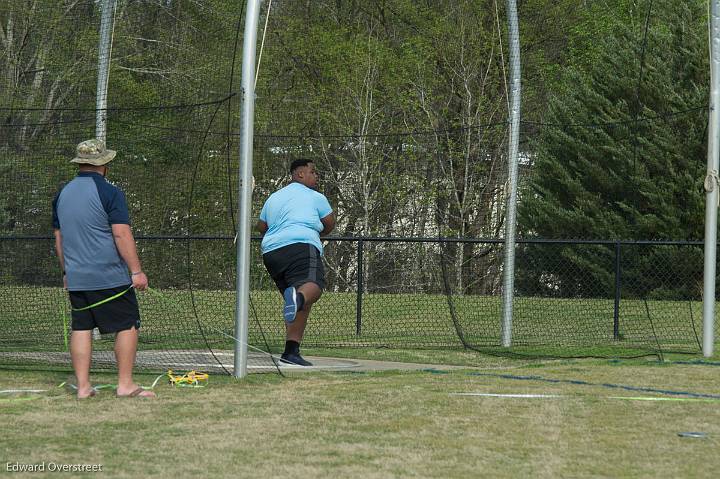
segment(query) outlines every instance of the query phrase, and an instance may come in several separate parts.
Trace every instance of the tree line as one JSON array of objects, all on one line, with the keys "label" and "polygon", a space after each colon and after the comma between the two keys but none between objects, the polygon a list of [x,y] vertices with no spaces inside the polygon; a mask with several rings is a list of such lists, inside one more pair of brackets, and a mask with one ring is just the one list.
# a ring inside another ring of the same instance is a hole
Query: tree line
[{"label": "tree line", "polygon": [[[321,169],[323,188],[339,212],[339,231],[346,235],[379,236],[498,238],[503,237],[507,186],[508,44],[505,2],[498,0],[274,0],[269,16],[263,8],[258,52],[262,44],[256,93],[255,208],[286,179],[286,167],[295,156],[312,156]],[[525,238],[640,239],[701,239],[708,82],[707,15],[705,2],[660,0],[523,0],[518,2],[523,75],[521,174],[518,233]],[[138,230],[146,234],[231,234],[237,175],[238,94],[244,13],[241,2],[226,0],[118,0],[108,96],[108,141],[121,152],[112,175],[125,187]],[[0,92],[0,168],[4,193],[0,197],[0,234],[7,235],[48,233],[49,197],[73,172],[65,163],[76,143],[93,132],[99,4],[90,0],[14,0],[0,5],[0,68],[4,86]],[[596,282],[606,283],[606,253],[561,250],[552,255],[536,247],[520,247],[528,261],[518,287],[529,294],[596,295]],[[451,244],[442,250],[453,288],[458,292],[497,294],[503,255],[499,245]],[[433,254],[419,248],[398,252],[381,243],[368,244],[363,274],[372,285],[418,267]],[[351,284],[358,276],[354,245],[337,245],[327,261],[338,283]],[[678,260],[670,252],[650,262],[661,268]],[[639,252],[636,264],[626,266],[636,272],[648,260]],[[658,286],[644,283],[636,292],[643,295]],[[412,284],[411,274],[394,282]]]}]

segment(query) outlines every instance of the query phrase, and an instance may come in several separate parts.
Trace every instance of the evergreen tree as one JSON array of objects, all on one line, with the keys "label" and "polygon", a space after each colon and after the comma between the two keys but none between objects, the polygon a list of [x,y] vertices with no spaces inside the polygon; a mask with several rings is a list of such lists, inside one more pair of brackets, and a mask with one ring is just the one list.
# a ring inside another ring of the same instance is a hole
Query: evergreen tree
[{"label": "evergreen tree", "polygon": [[[641,17],[632,22],[613,21],[611,33],[597,38],[595,54],[599,60],[584,67],[580,61],[567,69],[556,93],[551,99],[542,129],[531,143],[533,151],[532,173],[522,195],[520,210],[520,228],[526,236],[546,238],[570,238],[623,240],[693,239],[702,238],[704,198],[702,183],[705,164],[707,111],[707,24],[704,4],[698,0],[683,2],[656,0],[648,17],[646,7],[633,12]],[[562,248],[559,257],[549,258],[532,249],[527,251],[531,271],[524,273],[525,288],[551,289],[558,295],[605,295],[612,287],[611,273],[604,273],[614,254],[612,249],[603,247]],[[637,292],[643,294],[662,286],[645,278]],[[562,272],[552,273],[553,281],[540,281],[540,277],[561,263],[566,265]],[[630,263],[640,264],[642,259],[637,258]],[[660,259],[656,267],[666,262]]]}]

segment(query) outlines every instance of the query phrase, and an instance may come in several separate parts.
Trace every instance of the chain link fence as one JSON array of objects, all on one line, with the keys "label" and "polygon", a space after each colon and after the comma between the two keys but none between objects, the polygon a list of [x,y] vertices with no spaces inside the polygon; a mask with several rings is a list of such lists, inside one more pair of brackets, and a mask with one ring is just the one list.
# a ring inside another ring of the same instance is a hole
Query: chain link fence
[{"label": "chain link fence", "polygon": [[[625,354],[660,351],[697,352],[701,317],[701,244],[689,242],[554,242],[532,241],[518,244],[518,274],[512,342],[518,354],[562,356]],[[500,350],[501,332],[500,296],[501,272],[489,256],[502,257],[502,244],[496,240],[441,240],[429,238],[356,238],[330,238],[326,250],[327,290],[315,308],[305,336],[305,347],[459,348],[466,347],[492,352]],[[154,292],[139,295],[144,322],[141,349],[162,351],[170,357],[188,349],[231,350],[234,325],[235,254],[232,237],[139,237],[138,243]],[[50,238],[0,238],[3,295],[0,303],[2,362],[12,362],[19,352],[58,352],[67,348],[67,298],[60,286]],[[285,340],[281,297],[264,270],[259,252],[259,241],[254,241],[249,343],[261,347],[280,348]],[[448,245],[465,247],[465,260],[461,265],[443,264],[443,251]],[[586,257],[595,260],[589,268]]]},{"label": "chain link fence", "polygon": [[[500,353],[501,302],[508,175],[507,27],[503,1],[490,8],[477,1],[383,2],[380,17],[357,2],[277,2],[261,15],[263,53],[257,80],[253,209],[255,216],[268,195],[285,184],[291,160],[312,157],[321,173],[321,187],[338,214],[338,238],[330,239],[325,260],[329,288],[313,312],[304,344],[316,347],[465,347]],[[638,354],[661,350],[696,352],[701,313],[702,239],[708,78],[705,3],[692,1],[558,2],[521,2],[519,9],[523,96],[520,146],[513,352],[557,356]],[[235,273],[235,226],[237,222],[239,81],[244,1],[117,1],[108,86],[107,130],[109,147],[118,151],[108,177],[126,192],[141,256],[155,292],[142,296],[144,349],[180,358],[184,349],[232,349]],[[68,313],[51,242],[50,209],[53,196],[76,172],[70,163],[76,143],[94,136],[100,4],[94,0],[38,1],[0,3],[3,53],[0,58],[0,347],[3,362],[20,352],[61,352],[66,349]],[[253,244],[250,342],[261,349],[278,348],[284,336],[279,297],[263,268],[256,240]],[[110,341],[96,344],[109,351]]]}]

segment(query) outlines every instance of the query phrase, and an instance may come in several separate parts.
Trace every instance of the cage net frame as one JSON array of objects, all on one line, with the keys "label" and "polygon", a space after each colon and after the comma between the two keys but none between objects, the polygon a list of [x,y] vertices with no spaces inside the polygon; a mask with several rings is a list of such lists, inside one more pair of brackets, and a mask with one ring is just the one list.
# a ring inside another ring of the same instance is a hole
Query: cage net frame
[{"label": "cage net frame", "polygon": [[[314,310],[302,345],[315,348],[461,348],[526,357],[621,357],[668,352],[696,352],[700,313],[701,245],[694,236],[680,237],[680,225],[693,222],[688,213],[663,231],[637,219],[654,212],[638,192],[663,176],[660,158],[678,162],[682,152],[704,153],[704,92],[692,90],[667,105],[650,91],[662,58],[655,58],[663,41],[676,38],[658,3],[642,2],[637,30],[624,32],[626,59],[635,59],[622,78],[635,100],[603,115],[602,106],[582,109],[581,97],[558,98],[541,81],[548,73],[537,59],[551,51],[523,47],[524,118],[522,122],[514,348],[500,348],[500,306],[505,196],[507,185],[506,33],[503,4],[488,12],[476,10],[471,2],[457,2],[445,9],[387,11],[397,23],[382,24],[376,17],[320,3],[310,6],[282,5],[289,10],[271,12],[257,89],[253,211],[257,214],[265,198],[287,180],[286,167],[298,156],[312,156],[322,174],[322,188],[339,214],[338,237],[328,239],[326,250],[327,291]],[[232,363],[234,314],[238,117],[237,77],[242,11],[220,0],[206,3],[118,1],[108,95],[108,144],[119,152],[108,177],[126,191],[140,254],[156,294],[142,294],[141,368],[200,367],[222,371]],[[94,135],[98,5],[88,0],[73,5],[55,4],[24,25],[45,62],[41,79],[30,69],[0,102],[1,130],[0,277],[0,364],[67,364],[67,299],[61,288],[49,223],[51,199],[62,183],[72,178],[73,145]],[[614,207],[623,192],[633,193],[640,215],[626,215],[611,239],[595,236],[588,212],[557,199],[531,208],[525,198],[547,192],[558,164],[575,174],[567,184],[576,184],[594,158],[593,150],[607,155],[600,169],[631,178],[633,188],[591,192]],[[590,65],[602,55],[583,46],[605,33],[597,18],[615,15],[617,10],[583,12],[578,3],[568,15],[576,19],[553,30],[551,24],[557,11],[520,10],[521,32],[545,32],[540,45],[562,44],[569,29],[584,26],[589,33],[568,50],[558,49],[555,65],[573,65],[579,78],[596,78]],[[284,339],[280,299],[262,264],[258,238],[252,240],[250,346],[278,350]],[[459,92],[443,85],[481,85],[472,72],[487,70],[486,87],[496,98],[479,97],[468,104],[450,98]],[[95,341],[96,368],[112,368],[111,337]],[[424,38],[411,32],[426,22],[461,25]],[[469,51],[493,51],[458,73],[463,43]],[[412,67],[414,86],[398,100],[398,79],[408,75]],[[356,14],[360,20],[346,30],[332,30],[333,23]],[[269,370],[272,366],[260,356],[251,356],[250,370]],[[5,17],[21,13],[12,1],[0,8]],[[699,40],[688,33],[679,44],[689,48]],[[310,40],[296,45],[290,40],[301,30]],[[669,144],[679,131],[693,132],[676,144]],[[407,112],[399,106],[413,98],[422,98]],[[399,40],[408,41],[417,51],[407,51]],[[685,192],[698,186],[690,175]],[[559,214],[542,223],[554,207]],[[25,64],[39,66],[30,54]],[[324,7],[333,15],[316,15]],[[563,99],[575,108],[561,108]]]}]

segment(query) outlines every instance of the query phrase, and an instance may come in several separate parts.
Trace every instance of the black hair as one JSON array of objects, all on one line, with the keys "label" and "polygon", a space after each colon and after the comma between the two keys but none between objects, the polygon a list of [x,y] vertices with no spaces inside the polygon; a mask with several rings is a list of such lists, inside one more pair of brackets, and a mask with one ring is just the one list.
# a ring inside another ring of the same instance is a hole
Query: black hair
[{"label": "black hair", "polygon": [[314,163],[312,159],[296,159],[291,163],[290,168],[290,172],[291,174],[295,172],[295,170],[301,167],[306,166],[310,163]]}]

